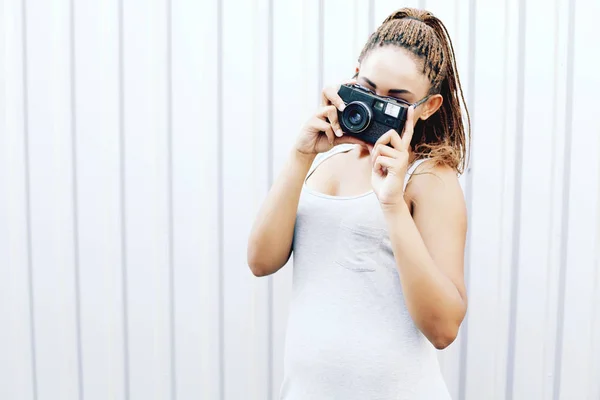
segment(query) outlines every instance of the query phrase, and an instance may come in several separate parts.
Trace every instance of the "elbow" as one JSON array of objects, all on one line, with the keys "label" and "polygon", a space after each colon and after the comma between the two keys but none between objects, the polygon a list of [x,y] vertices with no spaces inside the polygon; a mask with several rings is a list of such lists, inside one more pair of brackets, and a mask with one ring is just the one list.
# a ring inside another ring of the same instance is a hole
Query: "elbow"
[{"label": "elbow", "polygon": [[455,340],[457,336],[457,332],[451,331],[446,332],[441,332],[434,336],[430,339],[432,343],[437,350],[442,350],[446,348],[452,344]]},{"label": "elbow", "polygon": [[277,244],[273,245],[264,239],[254,238],[251,236],[248,242],[247,253],[247,263],[252,273],[257,277],[263,277],[273,274],[286,265],[291,255],[291,249],[283,250]]},{"label": "elbow", "polygon": [[263,277],[269,275],[269,269],[267,265],[249,249],[247,258],[247,262],[250,269],[253,275],[257,277]]},{"label": "elbow", "polygon": [[431,329],[428,335],[426,335],[435,348],[439,350],[443,350],[452,344],[457,338],[459,329],[459,325],[452,323],[447,323],[440,326],[439,323]]},{"label": "elbow", "polygon": [[247,263],[253,275],[257,277],[264,277],[272,274],[278,270],[279,268],[273,265],[273,263],[268,261],[254,246],[249,246],[247,254]]},{"label": "elbow", "polygon": [[262,277],[268,275],[266,272],[266,267],[264,263],[261,259],[260,255],[256,248],[257,247],[253,242],[252,237],[250,237],[248,241],[247,254],[247,263],[253,275],[257,277]]},{"label": "elbow", "polygon": [[251,260],[248,260],[248,265],[252,273],[255,277],[262,277],[267,276],[271,274],[270,269],[265,265],[259,262]]},{"label": "elbow", "polygon": [[437,318],[430,319],[425,325],[430,329],[427,329],[428,334],[426,336],[436,349],[441,350],[445,349],[451,345],[456,339],[461,325],[466,313],[466,303],[463,303],[453,316],[443,315],[437,315]]}]

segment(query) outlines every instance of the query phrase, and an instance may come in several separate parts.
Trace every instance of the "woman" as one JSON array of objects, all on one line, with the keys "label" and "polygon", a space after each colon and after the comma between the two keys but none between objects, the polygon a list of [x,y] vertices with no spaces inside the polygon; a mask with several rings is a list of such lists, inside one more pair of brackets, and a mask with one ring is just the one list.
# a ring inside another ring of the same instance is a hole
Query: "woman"
[{"label": "woman", "polygon": [[282,398],[292,400],[344,399],[450,399],[440,372],[435,349],[443,349],[454,341],[467,309],[467,300],[463,274],[464,252],[467,225],[464,198],[457,176],[464,171],[466,155],[466,137],[461,106],[465,106],[451,42],[443,23],[429,12],[406,8],[391,14],[370,38],[360,54],[355,82],[382,96],[395,97],[409,109],[403,133],[389,130],[373,146],[342,133],[337,113],[346,106],[337,93],[339,86],[323,90],[323,106],[304,126],[283,170],[271,189],[259,213],[249,239],[248,260],[252,272],[258,277],[273,274],[287,263],[292,251],[294,255],[293,289],[287,333]]}]

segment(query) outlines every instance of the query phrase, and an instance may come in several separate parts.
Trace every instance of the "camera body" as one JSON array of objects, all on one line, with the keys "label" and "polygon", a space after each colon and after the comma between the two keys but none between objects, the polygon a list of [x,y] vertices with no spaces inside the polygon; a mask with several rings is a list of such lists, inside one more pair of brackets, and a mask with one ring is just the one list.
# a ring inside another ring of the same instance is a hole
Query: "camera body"
[{"label": "camera body", "polygon": [[357,84],[345,84],[340,87],[338,94],[344,102],[346,106],[343,112],[338,111],[338,119],[341,127],[345,135],[352,136],[368,143],[373,144],[384,134],[391,129],[396,130],[401,135],[407,116],[407,107],[391,98],[378,96],[369,90]]}]

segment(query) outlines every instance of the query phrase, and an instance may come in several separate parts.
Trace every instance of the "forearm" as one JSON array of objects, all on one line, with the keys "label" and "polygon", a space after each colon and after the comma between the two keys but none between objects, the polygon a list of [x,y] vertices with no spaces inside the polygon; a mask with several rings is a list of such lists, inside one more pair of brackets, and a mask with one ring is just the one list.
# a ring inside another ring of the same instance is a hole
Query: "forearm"
[{"label": "forearm", "polygon": [[248,247],[248,263],[254,274],[260,276],[272,274],[282,267],[288,260],[291,249],[295,222],[299,199],[305,177],[314,159],[315,155],[304,155],[293,149],[282,171],[273,184],[259,211],[249,238]]},{"label": "forearm", "polygon": [[393,208],[384,209],[385,216],[407,308],[416,325],[436,347],[444,347],[452,341],[464,316],[466,305],[459,291],[455,285],[435,264],[413,220],[407,205],[403,203]]}]

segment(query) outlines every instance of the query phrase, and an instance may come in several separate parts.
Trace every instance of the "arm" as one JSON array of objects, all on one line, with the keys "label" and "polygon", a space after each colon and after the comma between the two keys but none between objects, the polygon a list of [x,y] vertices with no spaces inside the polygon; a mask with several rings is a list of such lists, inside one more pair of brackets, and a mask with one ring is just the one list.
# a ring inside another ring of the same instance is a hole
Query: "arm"
[{"label": "arm", "polygon": [[316,155],[304,154],[294,150],[291,154],[281,173],[274,183],[256,218],[248,243],[248,265],[255,276],[264,276],[274,273],[286,264],[290,256],[296,215],[300,194],[305,177]]},{"label": "arm", "polygon": [[466,313],[467,301],[463,270],[467,223],[466,211],[462,191],[454,171],[443,167],[436,167],[432,172],[413,176],[411,183],[407,189],[407,199],[413,206],[413,216],[406,202],[401,202],[391,207],[383,207],[403,291],[408,310],[416,325],[433,344],[438,349],[445,348],[455,340],[460,325]]},{"label": "arm", "polygon": [[357,139],[348,136],[344,136],[338,121],[337,110],[343,110],[345,104],[338,94],[339,85],[323,89],[322,100],[323,105],[317,112],[303,127],[297,139],[296,144],[282,172],[274,183],[257,216],[248,241],[248,265],[255,276],[264,276],[273,274],[285,265],[290,256],[296,216],[300,195],[305,178],[317,154],[330,150],[333,146],[343,143],[360,143]]},{"label": "arm", "polygon": [[[372,152],[373,167],[372,184],[377,195],[385,217],[408,311],[416,325],[436,348],[443,349],[455,340],[460,325],[466,313],[467,301],[463,275],[464,255],[467,225],[464,198],[455,172],[447,167],[433,167],[424,174],[414,175],[404,193],[404,181],[410,156],[410,146],[414,125],[414,108],[410,107],[402,138],[392,129],[379,139]],[[412,216],[408,203],[413,206]],[[418,169],[426,166],[424,162]]]}]

